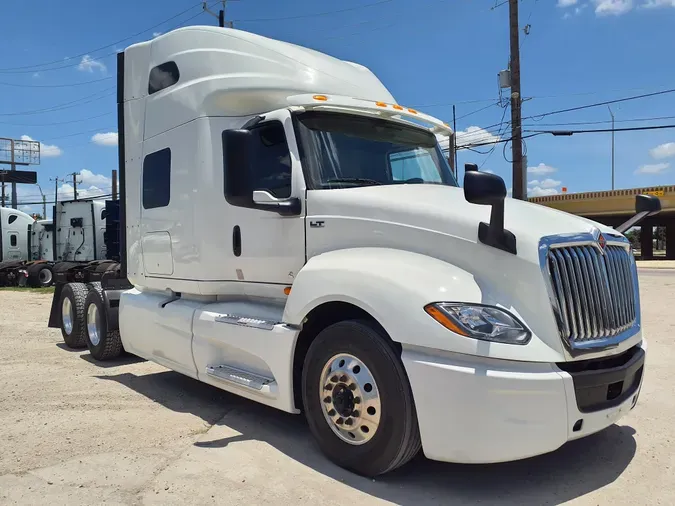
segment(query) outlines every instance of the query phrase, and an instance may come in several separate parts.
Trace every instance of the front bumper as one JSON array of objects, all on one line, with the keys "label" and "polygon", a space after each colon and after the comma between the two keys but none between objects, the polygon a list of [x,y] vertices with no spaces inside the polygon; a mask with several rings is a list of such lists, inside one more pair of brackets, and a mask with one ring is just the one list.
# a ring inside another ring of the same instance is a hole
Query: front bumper
[{"label": "front bumper", "polygon": [[562,364],[505,361],[438,351],[430,354],[428,349],[404,348],[402,358],[412,387],[424,453],[429,459],[460,463],[492,463],[522,459],[554,451],[568,441],[592,434],[612,425],[635,406],[642,385],[647,343],[643,340],[641,344],[615,357]]}]

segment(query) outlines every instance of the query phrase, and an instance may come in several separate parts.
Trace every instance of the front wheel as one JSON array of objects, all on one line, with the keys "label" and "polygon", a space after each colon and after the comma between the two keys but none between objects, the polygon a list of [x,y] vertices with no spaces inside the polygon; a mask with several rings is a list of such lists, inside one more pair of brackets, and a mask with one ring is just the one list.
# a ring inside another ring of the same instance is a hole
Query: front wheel
[{"label": "front wheel", "polygon": [[338,465],[364,476],[375,476],[385,473],[405,464],[419,452],[421,443],[411,388],[399,356],[384,332],[369,321],[351,320],[336,323],[321,331],[309,348],[304,364],[302,378],[303,404],[310,429],[323,452]]}]

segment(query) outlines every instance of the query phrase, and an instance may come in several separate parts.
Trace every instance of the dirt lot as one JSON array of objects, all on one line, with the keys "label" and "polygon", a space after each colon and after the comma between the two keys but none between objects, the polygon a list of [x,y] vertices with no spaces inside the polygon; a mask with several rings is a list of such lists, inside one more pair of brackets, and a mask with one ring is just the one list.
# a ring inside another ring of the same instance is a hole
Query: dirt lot
[{"label": "dirt lot", "polygon": [[568,445],[551,454],[519,462],[489,466],[462,466],[430,462],[421,457],[407,466],[378,480],[361,479],[328,463],[314,446],[302,417],[284,414],[236,397],[134,357],[102,365],[91,361],[88,352],[72,352],[63,347],[59,331],[45,328],[51,296],[24,292],[0,292],[0,504],[213,504],[236,505],[263,504],[399,504],[419,506],[430,504],[545,504],[620,505],[675,504],[675,403],[673,381],[675,315],[670,308],[675,292],[675,270],[641,270],[641,285],[644,322],[650,346],[646,377],[638,407],[624,419],[600,434]]}]

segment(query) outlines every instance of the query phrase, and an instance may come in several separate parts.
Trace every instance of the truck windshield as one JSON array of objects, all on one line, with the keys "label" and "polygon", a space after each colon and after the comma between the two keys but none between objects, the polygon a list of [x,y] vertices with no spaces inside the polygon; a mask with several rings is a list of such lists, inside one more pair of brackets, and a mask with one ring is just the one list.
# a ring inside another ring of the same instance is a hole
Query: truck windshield
[{"label": "truck windshield", "polygon": [[295,129],[299,140],[300,152],[308,189],[327,189],[360,186],[400,184],[433,184],[458,186],[448,164],[438,146],[435,136],[426,130],[382,119],[340,113],[311,111],[295,115]]}]

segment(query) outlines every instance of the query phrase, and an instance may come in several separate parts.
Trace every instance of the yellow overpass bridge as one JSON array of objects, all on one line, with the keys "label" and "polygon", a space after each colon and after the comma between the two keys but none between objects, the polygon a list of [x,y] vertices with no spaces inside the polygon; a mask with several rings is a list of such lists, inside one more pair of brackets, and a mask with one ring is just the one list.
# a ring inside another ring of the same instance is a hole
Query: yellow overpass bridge
[{"label": "yellow overpass bridge", "polygon": [[642,223],[643,227],[641,233],[641,255],[643,259],[653,258],[653,226],[666,226],[666,258],[675,259],[675,186],[652,187],[578,193],[567,193],[548,196],[529,198],[529,201],[594,220],[610,226],[616,226],[622,223],[635,214],[635,196],[639,194],[650,194],[659,197],[663,209],[658,215],[648,218]]}]

